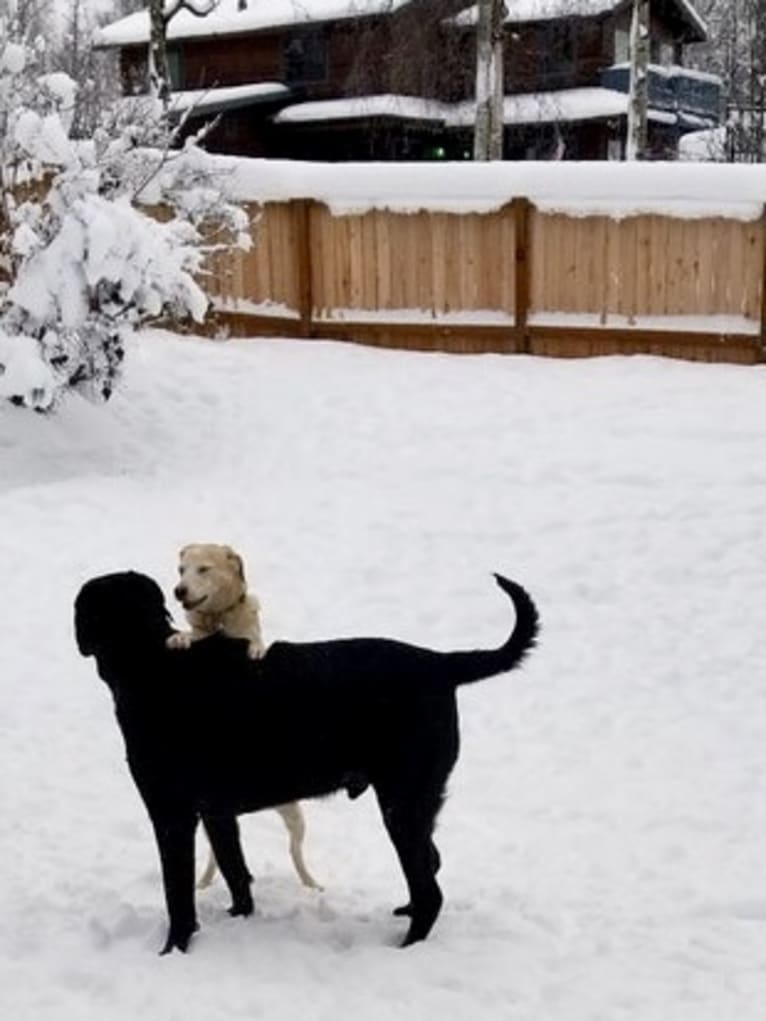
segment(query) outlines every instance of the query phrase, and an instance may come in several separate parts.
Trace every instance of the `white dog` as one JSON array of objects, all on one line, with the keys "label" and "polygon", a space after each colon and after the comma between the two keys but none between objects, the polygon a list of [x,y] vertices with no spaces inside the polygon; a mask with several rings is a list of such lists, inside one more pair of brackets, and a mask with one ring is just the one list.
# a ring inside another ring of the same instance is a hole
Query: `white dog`
[{"label": "white dog", "polygon": [[242,558],[229,546],[213,544],[190,544],[181,549],[179,557],[179,581],[173,592],[184,608],[191,632],[175,632],[168,641],[170,648],[188,648],[193,642],[219,631],[230,637],[248,639],[248,653],[251,658],[260,658],[265,651],[260,624],[260,605],[256,597],[247,591]]},{"label": "white dog", "polygon": [[[190,544],[181,549],[179,557],[179,581],[173,592],[184,608],[191,632],[174,632],[168,640],[168,647],[176,649],[189,648],[192,643],[219,631],[230,637],[248,639],[248,656],[259,659],[265,651],[260,624],[260,605],[256,597],[247,591],[243,560],[231,547],[217,544]],[[275,807],[290,834],[289,850],[296,871],[304,885],[311,888],[321,889],[306,867],[302,852],[305,823],[300,803],[295,802]],[[207,887],[215,877],[217,866],[212,850],[208,863],[198,883],[199,888]]]}]

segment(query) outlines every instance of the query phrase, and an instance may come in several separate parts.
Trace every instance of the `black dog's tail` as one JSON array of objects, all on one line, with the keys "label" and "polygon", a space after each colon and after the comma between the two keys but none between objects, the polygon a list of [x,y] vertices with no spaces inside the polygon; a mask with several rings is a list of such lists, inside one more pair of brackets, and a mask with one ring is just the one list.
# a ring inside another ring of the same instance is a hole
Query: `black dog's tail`
[{"label": "black dog's tail", "polygon": [[539,615],[534,602],[522,586],[495,573],[497,583],[513,602],[516,618],[515,626],[506,642],[497,649],[445,653],[447,675],[455,686],[474,682],[510,670],[519,665],[528,652],[535,646],[539,627]]}]

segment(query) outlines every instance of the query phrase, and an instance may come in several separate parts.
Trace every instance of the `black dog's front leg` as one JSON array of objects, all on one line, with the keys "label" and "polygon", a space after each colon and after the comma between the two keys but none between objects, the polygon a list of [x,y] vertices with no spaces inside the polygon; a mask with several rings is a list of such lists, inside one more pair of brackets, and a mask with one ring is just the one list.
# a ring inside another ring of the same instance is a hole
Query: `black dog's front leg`
[{"label": "black dog's front leg", "polygon": [[196,816],[152,817],[161,861],[164,889],[169,920],[168,937],[160,954],[166,954],[176,948],[185,953],[197,925],[194,897],[194,838],[197,820]]},{"label": "black dog's front leg", "polygon": [[212,847],[216,860],[232,896],[232,903],[228,913],[233,916],[249,916],[253,911],[253,902],[250,888],[252,881],[252,877],[247,867],[241,845],[238,823],[236,817],[212,817],[204,815],[202,820]]}]

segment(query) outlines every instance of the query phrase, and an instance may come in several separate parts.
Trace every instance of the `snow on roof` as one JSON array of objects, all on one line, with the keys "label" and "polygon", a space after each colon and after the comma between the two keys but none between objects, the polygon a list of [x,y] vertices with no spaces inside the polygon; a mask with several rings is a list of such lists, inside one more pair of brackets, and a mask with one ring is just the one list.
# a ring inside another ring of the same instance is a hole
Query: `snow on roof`
[{"label": "snow on roof", "polygon": [[537,161],[447,162],[324,163],[217,156],[212,159],[227,173],[235,197],[243,201],[262,202],[306,198],[325,203],[338,215],[385,208],[401,212],[428,210],[459,213],[491,211],[522,195],[544,211],[577,215],[606,215],[617,219],[647,213],[687,218],[724,216],[744,220],[759,219],[766,201],[766,178],[762,166],[701,163]]},{"label": "snow on roof", "polygon": [[[551,20],[564,17],[592,17],[609,12],[626,4],[626,0],[506,0],[507,13],[504,22],[508,24]],[[707,28],[704,21],[688,0],[673,0],[683,18],[701,34],[707,37]],[[478,6],[474,4],[465,8],[452,18],[448,19],[451,23],[464,26],[471,26],[476,24],[478,16]]]},{"label": "snow on roof", "polygon": [[[542,92],[504,96],[503,115],[505,124],[522,124],[558,121],[564,122],[588,120],[627,114],[628,97],[625,93],[601,87],[580,87],[553,92]],[[463,103],[458,111],[456,124],[473,125],[475,118],[475,108],[473,103]]]},{"label": "snow on roof", "polygon": [[[238,0],[220,0],[215,9],[207,16],[197,17],[182,9],[171,21],[168,28],[168,40],[185,39],[246,33],[276,27],[301,25],[391,12],[407,4],[412,0],[248,0],[246,9],[240,9]],[[99,29],[95,35],[96,46],[112,47],[147,43],[149,36],[148,10],[140,10]]]},{"label": "snow on roof", "polygon": [[[246,8],[240,9],[240,0],[219,0],[215,9],[206,17],[197,17],[182,9],[170,22],[167,36],[171,40],[238,34],[273,28],[392,13],[413,0],[247,0]],[[575,16],[594,16],[611,11],[624,4],[626,0],[506,0],[506,24]],[[97,46],[112,47],[147,43],[149,36],[148,10],[140,10],[97,30],[95,40]],[[686,20],[706,37],[706,25],[689,0],[673,0]],[[475,4],[466,8],[450,20],[454,25],[475,25],[477,17],[477,8]]]},{"label": "snow on roof", "polygon": [[[263,82],[244,85],[173,91],[170,97],[170,112],[182,114],[193,109],[193,116],[207,116],[223,111],[289,96],[291,90],[281,82]],[[157,100],[145,94],[122,97],[116,102],[122,110],[131,112],[134,117],[154,116],[154,110]]]},{"label": "snow on roof", "polygon": [[[694,80],[718,85],[722,84],[721,76],[715,73],[702,71],[698,69],[676,64],[663,65],[651,62],[648,67],[652,75],[666,79],[681,78]],[[610,65],[609,70],[613,71],[618,69],[629,71],[630,65],[629,61],[623,61]]]},{"label": "snow on roof", "polygon": [[[400,95],[381,95],[299,103],[286,107],[274,116],[274,121],[281,124],[376,117],[432,121],[452,127],[467,127],[473,125],[475,118],[475,105],[473,101],[451,104]],[[628,107],[628,97],[626,93],[599,87],[581,87],[555,92],[540,92],[505,96],[503,114],[505,124],[522,124],[579,121],[625,115]],[[660,111],[651,111],[652,119],[662,118]],[[667,114],[671,122],[675,124],[675,115]]]},{"label": "snow on roof", "polygon": [[266,101],[288,96],[291,90],[286,85],[276,82],[262,82],[243,85],[218,87],[206,89],[184,90],[173,92],[171,96],[171,102],[174,108],[181,112],[194,108],[195,113],[206,114],[221,110],[244,106],[260,101]]},{"label": "snow on roof", "polygon": [[[625,0],[506,0],[507,13],[504,20],[505,24],[558,19],[563,16],[574,17],[586,17],[608,12],[619,6]],[[449,20],[454,24],[469,26],[476,25],[478,18],[478,5],[475,4],[464,9]]]},{"label": "snow on roof", "polygon": [[453,108],[449,105],[438,101],[393,94],[378,95],[299,103],[286,107],[273,117],[275,123],[300,123],[331,120],[343,120],[376,117],[387,117],[401,119],[445,122],[448,111]]}]

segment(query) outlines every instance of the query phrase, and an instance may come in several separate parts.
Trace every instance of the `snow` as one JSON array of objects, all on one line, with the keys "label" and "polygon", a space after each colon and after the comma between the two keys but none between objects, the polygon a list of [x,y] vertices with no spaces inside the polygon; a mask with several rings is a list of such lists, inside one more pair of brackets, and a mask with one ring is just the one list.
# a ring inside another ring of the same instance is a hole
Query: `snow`
[{"label": "snow", "polygon": [[[506,0],[505,4],[507,11],[504,21],[507,24],[552,20],[564,17],[592,17],[612,11],[621,4],[622,0]],[[478,6],[475,4],[462,10],[449,21],[462,26],[475,26],[478,21]]]},{"label": "snow", "polygon": [[[291,92],[288,87],[278,82],[260,82],[242,85],[172,91],[170,98],[170,106],[172,110],[181,113],[193,111],[195,115],[207,114],[221,110],[247,105],[252,102],[275,99],[288,96]],[[148,95],[135,95],[121,98],[117,102],[117,108],[126,115],[141,116],[144,111],[147,117],[154,115],[156,100]]]},{"label": "snow", "polygon": [[391,117],[418,120],[444,122],[448,112],[453,106],[434,100],[397,94],[384,94],[297,103],[284,108],[273,116],[274,123],[280,124],[330,120],[340,120],[373,117]]},{"label": "snow", "polygon": [[120,300],[129,307],[158,316],[166,302],[177,301],[200,323],[207,309],[207,299],[191,274],[197,267],[199,253],[184,234],[191,231],[190,225],[176,220],[161,224],[149,217],[137,217],[128,196],[111,201],[95,194],[74,201],[64,212],[59,231],[47,245],[31,256],[21,273],[9,290],[9,300],[40,322],[58,323],[65,328],[79,329],[87,322],[93,293],[100,282],[108,282],[118,291]]},{"label": "snow", "polygon": [[[446,312],[437,312],[432,309],[397,308],[371,309],[334,307],[328,310],[322,310],[314,317],[317,322],[389,323],[457,325],[462,324],[512,326],[515,320],[514,314],[494,309],[469,309]],[[242,310],[237,306],[237,312]]]},{"label": "snow", "polygon": [[[220,0],[214,11],[203,18],[193,16],[189,11],[182,10],[170,21],[168,39],[188,39],[247,33],[276,28],[375,15],[386,15],[406,6],[411,0],[290,0],[250,0],[242,10],[238,0]],[[622,5],[623,0],[507,0],[506,23],[520,23],[576,16],[591,17],[609,12]],[[149,23],[147,11],[142,9],[97,30],[96,44],[102,46],[121,46],[147,43],[149,36]],[[676,4],[686,19],[704,38],[707,34],[705,23],[688,0],[676,0]],[[459,25],[476,25],[478,8],[474,4],[445,21]]]},{"label": "snow", "polygon": [[62,108],[68,108],[74,105],[77,88],[77,85],[68,74],[61,72],[53,72],[39,76],[38,84],[57,100],[58,105]]},{"label": "snow", "polygon": [[75,157],[73,144],[68,137],[58,112],[42,115],[31,109],[27,108],[18,113],[13,122],[13,136],[16,143],[31,159],[37,161],[44,166],[66,166],[72,163]]},{"label": "snow", "polygon": [[0,55],[0,72],[4,72],[8,74],[15,75],[21,74],[26,66],[27,56],[26,48],[20,43],[10,42],[6,42]]},{"label": "snow", "polygon": [[[36,407],[46,408],[52,403],[58,384],[53,372],[40,358],[38,344],[35,338],[21,334],[9,335],[0,329],[0,401],[24,394],[34,394]],[[0,452],[2,449],[2,440],[0,440]]]},{"label": "snow", "polygon": [[[666,65],[650,63],[648,69],[652,76],[661,77],[670,80],[676,78],[691,79],[702,82],[721,85],[722,80],[720,75],[681,65],[675,64]],[[616,63],[610,66],[609,70],[625,69],[629,71],[630,65],[628,61]]]},{"label": "snow", "polygon": [[[473,127],[476,116],[476,103],[472,101],[452,104],[405,95],[386,94],[298,103],[284,108],[272,118],[277,124],[374,117],[390,117],[434,121],[453,127]],[[558,121],[577,121],[626,115],[628,107],[628,94],[601,87],[579,87],[565,90],[508,95],[503,98],[503,119],[505,124],[525,124]],[[673,124],[676,120],[675,115],[667,115]],[[652,116],[663,116],[652,110]]]},{"label": "snow", "polygon": [[199,114],[219,109],[231,108],[251,101],[276,99],[290,94],[289,87],[277,82],[260,82],[245,85],[221,87],[205,89],[179,90],[171,94],[171,106],[180,111],[186,111],[192,109]]},{"label": "snow", "polygon": [[[244,9],[240,9],[240,0],[221,0],[208,16],[200,18],[183,9],[169,22],[168,39],[187,39],[247,33],[277,27],[306,25],[329,20],[337,20],[389,13],[407,4],[410,0],[307,0],[250,0]],[[105,26],[96,32],[95,41],[98,46],[115,46],[134,45],[148,42],[149,34],[148,11],[141,10]]]},{"label": "snow", "polygon": [[[760,1021],[766,999],[766,792],[762,537],[766,505],[764,369],[692,364],[640,357],[574,361],[400,353],[318,342],[254,341],[215,343],[146,333],[129,356],[125,389],[99,409],[73,398],[52,418],[0,406],[0,538],[6,590],[0,651],[3,802],[0,973],[4,1016],[25,1021],[172,1019],[187,1021],[486,1018],[508,1021]],[[308,803],[307,861],[327,887],[319,896],[301,888],[291,870],[280,819],[270,812],[243,821],[245,850],[256,877],[257,914],[249,920],[227,918],[221,883],[198,897],[203,927],[187,956],[158,957],[165,915],[152,835],[127,770],[108,692],[74,647],[70,605],[88,576],[127,566],[149,572],[171,592],[177,547],[195,538],[229,541],[242,550],[263,605],[266,639],[381,633],[446,649],[497,643],[509,627],[508,607],[488,573],[500,570],[524,583],[539,603],[544,627],[539,648],[521,671],[461,691],[463,748],[437,834],[443,856],[444,911],[428,943],[406,952],[392,947],[404,924],[389,913],[404,891],[371,795]]]},{"label": "snow", "polygon": [[687,161],[723,161],[725,157],[726,135],[726,127],[722,127],[691,132],[681,137],[679,141],[679,159]]},{"label": "snow", "polygon": [[528,320],[530,325],[596,329],[601,328],[668,330],[726,335],[741,335],[759,336],[761,329],[761,322],[738,315],[641,315],[629,316],[622,314],[575,313],[542,311],[530,313]]},{"label": "snow", "polygon": [[750,221],[761,217],[766,198],[766,177],[761,166],[676,163],[558,162],[510,162],[344,163],[341,174],[335,164],[293,161],[218,157],[215,164],[228,172],[232,194],[242,201],[261,202],[308,198],[327,204],[336,215],[386,208],[403,212],[426,210],[460,213],[485,212],[497,209],[518,196],[527,196],[538,208],[580,216],[605,215],[617,218],[650,213],[686,218],[727,217]]},{"label": "snow", "polygon": [[277,302],[270,299],[258,302],[247,299],[216,295],[211,295],[211,301],[215,309],[243,314],[260,315],[296,320],[300,318],[300,313],[294,309],[281,302]]}]

